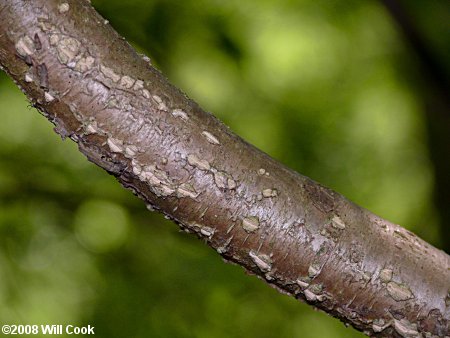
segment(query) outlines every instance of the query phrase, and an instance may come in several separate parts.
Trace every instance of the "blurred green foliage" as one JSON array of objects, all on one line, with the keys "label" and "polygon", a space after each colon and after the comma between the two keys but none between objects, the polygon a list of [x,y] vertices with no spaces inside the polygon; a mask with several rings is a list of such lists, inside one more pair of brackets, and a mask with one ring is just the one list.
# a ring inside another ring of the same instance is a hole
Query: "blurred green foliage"
[{"label": "blurred green foliage", "polygon": [[[438,246],[438,226],[431,200],[433,177],[429,162],[424,125],[423,103],[416,85],[404,77],[415,65],[392,20],[377,1],[277,0],[226,1],[210,0],[194,1],[98,0],[92,3],[138,50],[147,54],[166,75],[206,109],[213,112],[241,136],[292,168],[338,191],[357,203],[392,221],[402,224]],[[0,316],[1,323],[34,324],[92,324],[98,337],[358,337],[362,334],[346,328],[339,322],[269,288],[254,277],[246,276],[240,267],[223,264],[219,255],[193,237],[180,232],[175,225],[146,210],[144,204],[97,167],[87,162],[70,141],[61,142],[47,121],[28,106],[26,99],[4,74],[0,74]],[[426,32],[442,53],[437,34],[441,26]],[[432,9],[440,19],[439,2]]]}]

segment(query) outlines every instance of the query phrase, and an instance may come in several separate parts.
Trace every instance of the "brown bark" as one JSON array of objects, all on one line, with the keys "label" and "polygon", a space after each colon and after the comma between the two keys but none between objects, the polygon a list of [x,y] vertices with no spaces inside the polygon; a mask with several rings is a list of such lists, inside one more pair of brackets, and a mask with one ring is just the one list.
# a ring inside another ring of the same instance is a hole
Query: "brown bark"
[{"label": "brown bark", "polygon": [[399,226],[384,220],[357,206],[338,194],[287,168],[233,134],[229,129],[174,87],[106,23],[87,1],[26,0],[2,0],[0,4],[0,64],[38,109],[54,124],[58,133],[75,141],[88,159],[117,177],[119,181],[151,206],[161,211],[187,231],[195,233],[225,258],[241,265],[281,291],[307,302],[370,335],[380,337],[421,337],[450,335],[450,257]]}]

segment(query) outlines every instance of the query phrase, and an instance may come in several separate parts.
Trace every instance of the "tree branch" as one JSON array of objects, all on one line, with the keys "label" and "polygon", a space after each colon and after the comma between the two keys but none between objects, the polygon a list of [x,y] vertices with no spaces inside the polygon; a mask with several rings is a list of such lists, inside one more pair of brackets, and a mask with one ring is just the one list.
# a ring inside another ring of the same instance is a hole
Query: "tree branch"
[{"label": "tree branch", "polygon": [[108,171],[149,205],[167,215],[186,231],[195,233],[225,258],[242,266],[282,292],[303,300],[370,335],[379,337],[449,336],[450,302],[450,257],[399,226],[384,220],[357,206],[338,194],[287,168],[233,134],[227,127],[184,95],[151,66],[148,59],[137,54],[90,5],[88,1],[26,0],[5,0],[0,3],[0,64],[38,109],[54,124],[58,133],[75,141],[89,160]]}]

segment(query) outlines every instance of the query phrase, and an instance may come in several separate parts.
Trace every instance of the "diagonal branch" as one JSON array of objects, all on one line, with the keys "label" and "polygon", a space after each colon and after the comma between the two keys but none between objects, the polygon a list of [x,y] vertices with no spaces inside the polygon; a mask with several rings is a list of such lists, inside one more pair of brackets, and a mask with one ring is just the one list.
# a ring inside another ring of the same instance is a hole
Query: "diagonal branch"
[{"label": "diagonal branch", "polygon": [[399,226],[384,220],[357,206],[338,194],[287,168],[233,134],[227,127],[188,98],[172,85],[107,24],[87,1],[26,0],[5,0],[0,3],[0,64],[33,103],[55,126],[61,137],[70,137],[89,160],[105,169],[152,207],[159,210],[175,221],[184,230],[195,233],[225,258],[242,266],[282,292],[305,301],[372,336],[387,337],[445,336],[449,335],[450,277],[450,257]]}]

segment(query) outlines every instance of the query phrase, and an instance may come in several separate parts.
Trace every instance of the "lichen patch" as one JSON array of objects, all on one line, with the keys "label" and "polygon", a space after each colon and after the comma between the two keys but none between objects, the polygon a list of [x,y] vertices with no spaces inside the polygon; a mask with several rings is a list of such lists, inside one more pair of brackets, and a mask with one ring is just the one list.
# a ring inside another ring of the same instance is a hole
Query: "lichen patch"
[{"label": "lichen patch", "polygon": [[220,142],[217,137],[214,136],[214,135],[207,131],[204,131],[200,134],[205,137],[208,142],[215,145],[220,145]]},{"label": "lichen patch", "polygon": [[144,89],[144,82],[141,80],[136,80],[133,87],[133,90],[138,91]]},{"label": "lichen patch", "polygon": [[107,143],[109,147],[112,152],[121,153],[123,150],[123,142],[120,140],[113,138],[108,138],[107,141]]},{"label": "lichen patch", "polygon": [[202,228],[201,226],[200,233],[203,235],[209,238],[210,238],[214,235],[215,231],[215,229],[207,226],[203,226]]},{"label": "lichen patch", "polygon": [[47,103],[54,101],[55,99],[55,97],[48,92],[45,92],[44,97],[46,102],[49,102]]},{"label": "lichen patch", "polygon": [[306,299],[309,301],[316,301],[317,297],[311,290],[307,289],[305,291],[304,289],[304,294]]},{"label": "lichen patch", "polygon": [[172,195],[175,191],[172,187],[165,185],[156,185],[151,187],[154,193],[158,196],[168,196]]},{"label": "lichen patch", "polygon": [[406,337],[410,338],[415,337],[419,337],[419,334],[417,330],[417,325],[410,322],[406,319],[402,319],[400,320],[394,319],[394,328],[399,335],[406,338]]},{"label": "lichen patch", "polygon": [[259,229],[260,225],[259,218],[255,216],[247,216],[249,217],[244,217],[242,220],[242,226],[245,231],[249,233],[252,233]]},{"label": "lichen patch", "polygon": [[226,189],[235,189],[236,185],[236,183],[233,179],[228,173],[221,171],[218,171],[214,172],[214,179],[215,183],[219,188]]},{"label": "lichen patch", "polygon": [[79,53],[81,43],[76,39],[71,37],[63,36],[64,37],[59,37],[56,43],[57,55],[59,61],[63,64],[67,65],[72,62]]},{"label": "lichen patch", "polygon": [[265,198],[269,198],[278,196],[278,191],[275,189],[267,188],[269,189],[264,189],[262,192],[262,196]]},{"label": "lichen patch", "polygon": [[119,82],[121,78],[121,76],[116,73],[112,69],[101,64],[100,66],[100,70],[106,78],[108,78],[114,82],[115,83]]},{"label": "lichen patch", "polygon": [[321,293],[323,288],[321,284],[312,284],[306,289],[304,291],[305,298],[309,301],[323,301],[326,299],[325,295],[319,294]]},{"label": "lichen patch", "polygon": [[405,301],[414,298],[414,296],[412,292],[408,286],[403,284],[400,284],[392,281],[388,283],[386,287],[389,294],[394,300],[399,301]]},{"label": "lichen patch", "polygon": [[195,189],[192,184],[188,183],[182,183],[177,189],[177,193],[179,196],[180,197],[185,197],[196,198],[199,194]]},{"label": "lichen patch", "polygon": [[272,267],[272,262],[270,257],[264,254],[258,254],[252,250],[249,253],[250,258],[251,258],[258,268],[263,272],[267,272],[271,271]]},{"label": "lichen patch", "polygon": [[208,161],[198,158],[197,156],[193,154],[189,154],[187,158],[189,164],[201,170],[210,170],[210,165]]},{"label": "lichen patch", "polygon": [[[167,196],[174,195],[179,198],[183,197],[187,197],[195,199],[199,194],[191,183],[187,183],[187,182],[179,184],[175,182],[169,177],[167,172],[158,168],[154,165],[143,165],[133,158],[131,162],[133,172],[140,180],[149,184],[153,192],[158,196]],[[135,149],[137,153],[137,148]],[[126,154],[126,147],[125,152]]]},{"label": "lichen patch", "polygon": [[31,74],[27,73],[25,76],[25,82],[29,83],[33,82],[34,79],[33,78]]},{"label": "lichen patch", "polygon": [[146,165],[145,167],[144,165],[141,175],[146,181],[153,185],[158,185],[162,184],[167,185],[169,184],[168,179],[167,173],[163,171],[158,169],[153,165]]},{"label": "lichen patch", "polygon": [[98,129],[97,124],[94,120],[92,123],[88,123],[85,127],[85,134],[94,134],[98,132]]},{"label": "lichen patch", "polygon": [[175,109],[172,111],[172,115],[175,117],[178,117],[182,119],[183,120],[188,120],[189,118],[186,112],[181,109]]},{"label": "lichen patch", "polygon": [[106,103],[106,107],[111,108],[120,109],[120,104],[116,97],[113,95],[109,97]]},{"label": "lichen patch", "polygon": [[133,86],[135,82],[136,81],[132,78],[126,75],[125,75],[121,77],[119,85],[124,88],[127,89],[131,89]]},{"label": "lichen patch", "polygon": [[51,46],[56,46],[60,39],[60,35],[56,34],[51,34],[49,38],[49,42]]},{"label": "lichen patch", "polygon": [[231,190],[236,188],[237,184],[235,180],[231,178],[228,178],[227,182],[228,188],[229,189]]},{"label": "lichen patch", "polygon": [[380,271],[379,278],[382,283],[386,283],[390,282],[393,276],[393,271],[390,269],[383,269]]},{"label": "lichen patch", "polygon": [[150,99],[151,96],[149,91],[147,89],[143,89],[142,92],[143,97],[147,99]]},{"label": "lichen patch", "polygon": [[140,176],[142,172],[142,167],[139,162],[134,159],[131,161],[132,169],[133,173],[138,176],[140,177]]},{"label": "lichen patch", "polygon": [[308,275],[311,279],[312,278],[316,277],[319,273],[321,268],[319,264],[314,263],[310,265],[308,269]]},{"label": "lichen patch", "polygon": [[346,227],[345,223],[343,221],[339,216],[336,215],[332,218],[331,223],[334,228],[341,230],[344,230]]},{"label": "lichen patch", "polygon": [[384,319],[380,318],[381,319],[377,319],[373,320],[372,327],[373,331],[376,332],[381,332],[385,329],[390,326],[391,323],[389,322],[386,323]]},{"label": "lichen patch", "polygon": [[17,53],[23,57],[25,57],[31,55],[35,52],[35,48],[33,40],[28,36],[26,35],[22,37],[16,42],[15,46]]},{"label": "lichen patch", "polygon": [[129,145],[125,147],[125,155],[130,158],[135,157],[138,152],[138,147],[137,147],[133,145]]},{"label": "lichen patch", "polygon": [[372,273],[371,273],[368,271],[364,271],[361,275],[361,277],[364,282],[368,282],[370,281],[372,277]]},{"label": "lichen patch", "polygon": [[58,4],[58,9],[59,13],[63,14],[64,13],[68,12],[70,8],[69,4],[66,2],[64,2],[59,5]]},{"label": "lichen patch", "polygon": [[141,56],[144,61],[150,64],[151,64],[151,59],[147,56],[143,54]]},{"label": "lichen patch", "polygon": [[56,28],[55,26],[47,21],[38,19],[38,27],[42,29],[42,31],[46,32],[55,30]]},{"label": "lichen patch", "polygon": [[296,281],[297,285],[304,289],[305,288],[309,287],[311,280],[311,278],[309,277],[299,277]]},{"label": "lichen patch", "polygon": [[168,109],[166,105],[162,99],[158,95],[154,95],[152,96],[154,100],[155,100],[158,105],[158,109],[163,111],[167,111]]},{"label": "lichen patch", "polygon": [[312,292],[317,295],[321,293],[323,290],[323,285],[321,284],[311,284],[308,289]]},{"label": "lichen patch", "polygon": [[79,72],[83,73],[89,70],[94,66],[95,60],[92,56],[87,56],[79,59],[75,65],[74,70]]}]

